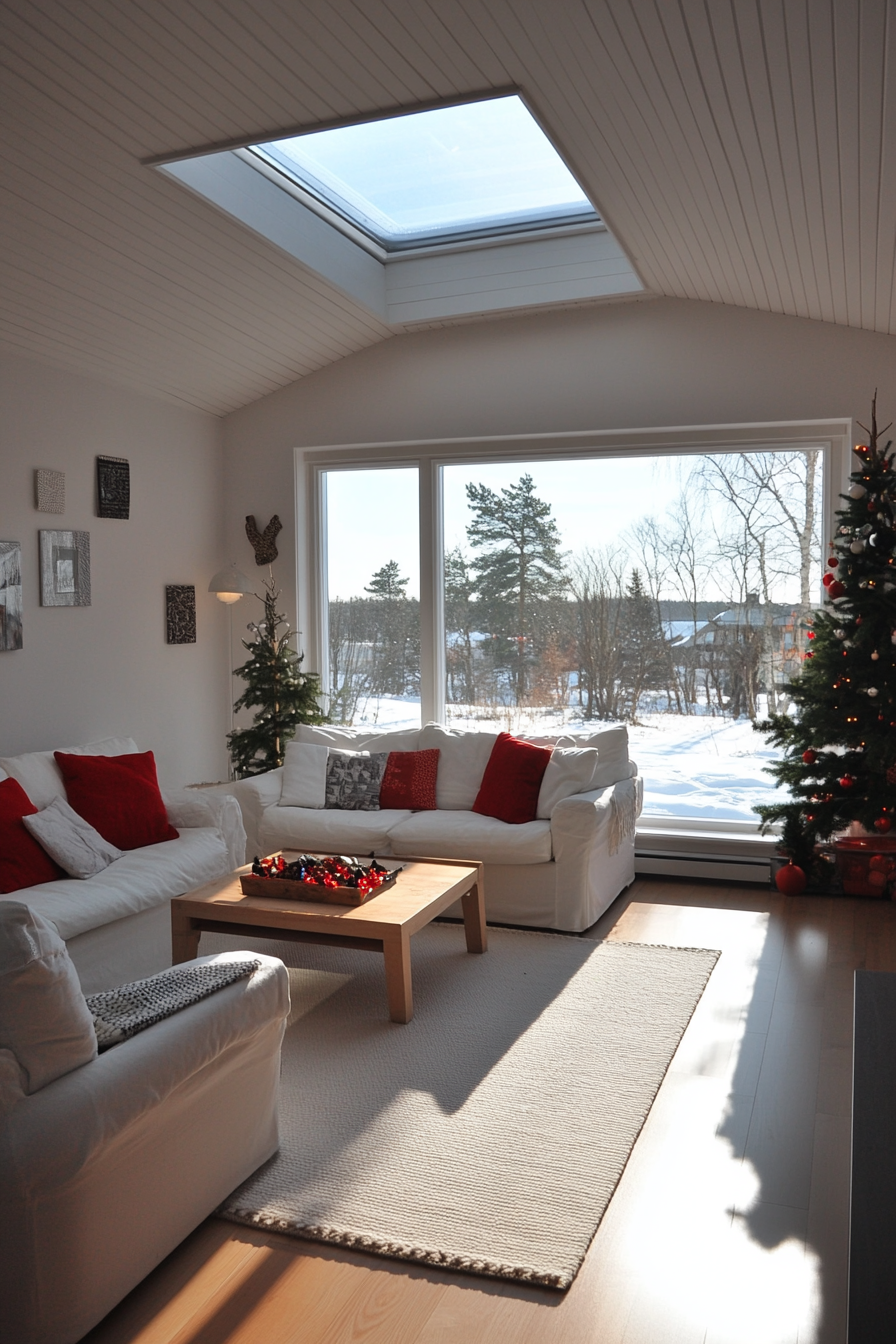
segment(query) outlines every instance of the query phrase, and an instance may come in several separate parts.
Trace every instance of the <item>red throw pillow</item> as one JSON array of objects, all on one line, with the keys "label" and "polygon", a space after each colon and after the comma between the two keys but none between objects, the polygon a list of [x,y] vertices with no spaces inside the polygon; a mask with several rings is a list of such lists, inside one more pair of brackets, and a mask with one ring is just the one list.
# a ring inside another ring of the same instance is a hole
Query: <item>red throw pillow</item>
[{"label": "red throw pillow", "polygon": [[415,752],[390,752],[380,788],[379,804],[381,809],[392,808],[419,810],[436,810],[436,784],[440,749],[429,749]]},{"label": "red throw pillow", "polygon": [[39,812],[16,779],[7,778],[0,781],[0,893],[6,894],[31,886],[62,878],[67,875],[49,856],[23,825],[21,818]]},{"label": "red throw pillow", "polygon": [[472,809],[476,813],[494,817],[511,824],[522,824],[535,819],[541,782],[552,753],[551,748],[541,747],[515,739],[510,733],[499,733],[485,768],[481,785]]},{"label": "red throw pillow", "polygon": [[69,805],[110,843],[124,851],[178,838],[178,833],[168,822],[166,811],[159,789],[152,751],[108,757],[53,753],[63,776]]}]

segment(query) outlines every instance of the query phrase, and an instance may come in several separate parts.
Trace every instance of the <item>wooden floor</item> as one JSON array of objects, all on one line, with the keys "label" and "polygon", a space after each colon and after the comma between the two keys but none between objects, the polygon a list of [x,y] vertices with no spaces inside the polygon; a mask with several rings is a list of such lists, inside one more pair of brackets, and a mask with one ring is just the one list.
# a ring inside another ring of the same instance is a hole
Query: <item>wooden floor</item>
[{"label": "wooden floor", "polygon": [[720,958],[577,1279],[565,1294],[422,1269],[208,1220],[87,1337],[91,1344],[512,1344],[844,1344],[845,1330],[852,990],[854,967],[896,970],[896,904],[845,899],[781,898],[766,888],[639,879],[586,937],[719,948]]}]

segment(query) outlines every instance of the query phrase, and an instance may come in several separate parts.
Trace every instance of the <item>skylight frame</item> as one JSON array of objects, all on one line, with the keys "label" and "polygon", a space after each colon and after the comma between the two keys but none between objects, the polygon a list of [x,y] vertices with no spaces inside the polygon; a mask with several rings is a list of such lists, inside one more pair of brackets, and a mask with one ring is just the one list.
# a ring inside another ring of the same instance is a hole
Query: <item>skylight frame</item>
[{"label": "skylight frame", "polygon": [[[237,152],[247,163],[299,199],[349,237],[383,259],[436,249],[462,247],[513,238],[545,236],[563,232],[604,228],[603,222],[567,161],[519,90],[500,90],[486,97],[480,96],[414,109],[402,109],[378,118],[367,118],[323,129],[318,128],[244,146]],[[355,208],[319,176],[288,162],[279,147],[285,140],[297,140],[359,126],[377,125],[448,109],[469,107],[512,98],[517,100],[582,195],[582,205],[538,206],[475,222],[425,227],[399,236],[387,234],[377,221],[378,211]]]}]

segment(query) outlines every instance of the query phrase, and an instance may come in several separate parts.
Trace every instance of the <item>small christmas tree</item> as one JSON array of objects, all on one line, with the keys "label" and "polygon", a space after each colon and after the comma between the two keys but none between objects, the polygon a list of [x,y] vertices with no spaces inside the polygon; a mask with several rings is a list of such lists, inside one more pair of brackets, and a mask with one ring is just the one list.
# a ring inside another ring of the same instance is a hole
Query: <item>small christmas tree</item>
[{"label": "small christmas tree", "polygon": [[[303,659],[290,645],[293,634],[275,605],[280,594],[271,578],[264,581],[264,618],[258,623],[251,623],[248,628],[255,634],[252,642],[242,641],[251,658],[234,672],[246,681],[247,688],[235,703],[234,709],[259,707],[259,711],[251,727],[235,730],[228,735],[228,743],[235,777],[243,779],[283,765],[286,742],[292,739],[299,724],[319,724],[329,721],[319,708],[320,684],[318,675],[299,670]],[[285,633],[278,633],[285,624]]]},{"label": "small christmas tree", "polygon": [[789,792],[792,801],[758,807],[766,831],[774,822],[783,822],[782,849],[808,874],[814,863],[815,845],[856,822],[869,833],[887,834],[896,819],[896,510],[896,474],[890,440],[880,448],[874,397],[868,444],[855,447],[859,465],[851,477],[825,573],[827,604],[810,619],[807,637],[811,644],[798,677],[786,687],[795,705],[795,713],[774,715],[756,727],[785,752],[782,760],[767,768]]}]

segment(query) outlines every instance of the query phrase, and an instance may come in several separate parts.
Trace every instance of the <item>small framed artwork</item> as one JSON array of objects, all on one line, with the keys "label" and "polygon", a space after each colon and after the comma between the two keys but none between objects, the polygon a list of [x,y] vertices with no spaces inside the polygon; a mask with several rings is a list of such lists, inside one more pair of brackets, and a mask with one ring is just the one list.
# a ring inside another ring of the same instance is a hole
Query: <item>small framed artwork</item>
[{"label": "small framed artwork", "polygon": [[63,514],[65,510],[65,474],[60,471],[38,467],[35,471],[35,504],[37,511],[55,514]]},{"label": "small framed artwork", "polygon": [[97,502],[98,516],[103,518],[128,519],[130,498],[129,461],[125,459],[106,456],[97,456]]},{"label": "small framed artwork", "polygon": [[40,552],[41,606],[91,606],[90,556],[90,534],[85,531],[67,531],[43,530],[39,532]]},{"label": "small framed artwork", "polygon": [[167,644],[183,644],[196,643],[196,606],[194,585],[166,585],[166,620]]},{"label": "small framed artwork", "polygon": [[17,541],[0,541],[0,652],[23,649],[22,611],[21,548]]}]

